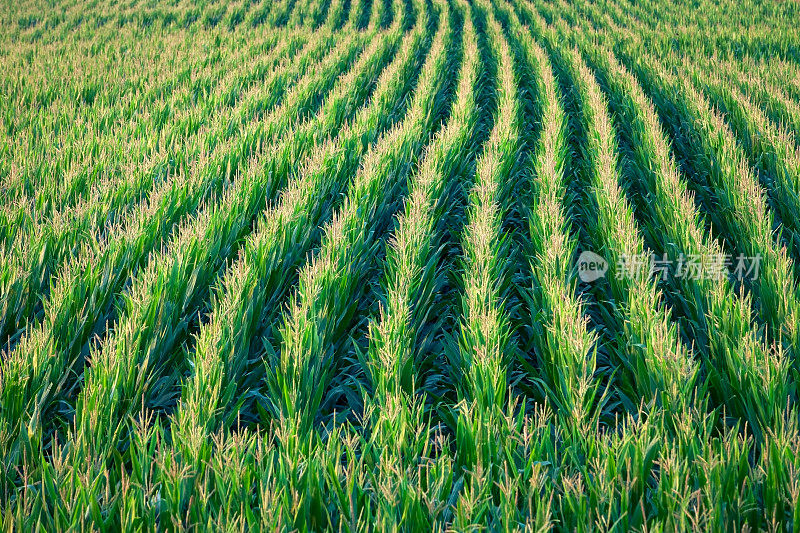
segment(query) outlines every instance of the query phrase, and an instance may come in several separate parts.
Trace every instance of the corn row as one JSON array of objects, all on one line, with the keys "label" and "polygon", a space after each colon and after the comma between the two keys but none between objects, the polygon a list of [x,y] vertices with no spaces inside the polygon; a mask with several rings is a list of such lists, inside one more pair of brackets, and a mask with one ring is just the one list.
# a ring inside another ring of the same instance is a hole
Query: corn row
[{"label": "corn row", "polygon": [[[148,398],[151,405],[164,405],[164,394],[169,388],[160,383],[162,368],[170,367],[169,355],[185,334],[186,318],[200,310],[212,278],[223,262],[235,249],[236,242],[250,229],[252,219],[272,195],[284,185],[286,172],[276,172],[284,162],[272,163],[268,157],[265,162],[256,164],[241,183],[234,182],[219,202],[182,226],[164,252],[164,257],[152,257],[147,269],[134,280],[113,336],[108,338],[92,357],[84,388],[76,406],[76,450],[81,449],[90,457],[98,455],[97,450],[109,436],[114,439],[130,398]],[[367,81],[380,70],[399,36],[387,35],[370,43],[360,61],[355,64],[352,71],[355,75],[342,78],[347,92],[365,91],[370,86]],[[295,151],[303,143],[315,143],[315,136],[304,139],[299,134],[289,141]],[[339,105],[348,94],[334,92],[331,98]],[[330,135],[332,131],[323,129],[315,132],[319,137]],[[325,117],[328,106],[323,106],[320,116]],[[340,125],[335,121],[330,121],[332,130]],[[327,123],[322,117],[318,125]]]},{"label": "corn row", "polygon": [[[368,154],[348,190],[344,203],[325,228],[320,251],[300,273],[298,287],[280,329],[281,346],[277,361],[268,361],[269,389],[274,413],[282,422],[299,424],[298,430],[309,431],[320,402],[332,352],[337,348],[329,343],[340,337],[337,330],[350,328],[347,318],[357,302],[347,295],[359,287],[359,283],[343,283],[364,275],[379,233],[374,229],[387,224],[387,210],[392,204],[387,191],[401,189],[403,177],[408,171],[434,125],[442,104],[441,88],[444,83],[441,74],[448,61],[445,52],[452,37],[451,23],[445,13],[431,47],[406,118],[386,134]],[[312,389],[286,385],[293,382],[316,383]],[[329,306],[343,307],[342,313],[331,313]],[[327,315],[342,317],[332,322],[323,319]],[[312,396],[293,394],[313,390]]]},{"label": "corn row", "polygon": [[[359,151],[369,145],[397,114],[413,77],[406,75],[421,54],[422,32],[415,32],[406,38],[396,63],[387,69],[378,83],[373,105],[362,110],[351,126],[346,126],[336,141],[336,152],[331,152],[332,145],[322,145],[311,157],[303,176],[288,186],[279,205],[264,214],[255,233],[245,243],[240,260],[229,268],[220,285],[225,289],[214,302],[210,322],[200,330],[193,362],[194,376],[184,385],[173,428],[173,436],[187,462],[198,465],[209,452],[204,438],[220,421],[229,426],[238,404],[232,403],[254,349],[251,345],[257,333],[277,317],[278,305],[286,295],[293,276],[287,276],[287,271],[298,268],[307,249],[318,238],[317,225],[327,218],[335,204],[325,201],[326,197],[335,196],[346,184],[346,173],[355,170]],[[344,153],[353,154],[352,159],[341,162]]]},{"label": "corn row", "polygon": [[[687,317],[698,348],[703,355],[708,382],[718,402],[728,407],[731,413],[748,421],[758,437],[778,419],[780,411],[771,407],[784,405],[792,390],[786,380],[788,362],[785,355],[763,340],[754,326],[749,297],[739,297],[726,276],[718,279],[701,276],[685,276],[674,281],[679,297],[672,299]],[[598,50],[591,54],[605,75],[614,109],[627,119],[620,122],[633,150],[630,169],[643,185],[647,200],[638,203],[649,216],[646,233],[648,239],[659,253],[666,253],[671,260],[692,256],[707,258],[720,257],[724,252],[715,241],[703,231],[703,222],[686,184],[679,174],[653,104],[647,99],[638,83],[609,52],[602,53]],[[642,83],[652,78],[640,76]]]},{"label": "corn row", "polygon": [[[125,215],[136,208],[136,199],[147,196],[148,190],[159,191],[159,183],[153,180],[148,171],[131,173],[130,181],[120,183],[112,178],[104,180],[91,197],[65,212],[58,212],[49,220],[30,229],[27,235],[22,232],[16,239],[20,246],[13,249],[1,273],[0,300],[3,312],[0,316],[0,341],[21,330],[30,316],[36,313],[38,304],[38,294],[49,285],[51,276],[77,251],[90,239],[103,240],[106,233],[118,223],[125,224]],[[306,55],[299,58],[301,65],[320,55],[325,44],[324,40],[313,47]],[[200,130],[196,134],[219,138],[223,136],[225,127],[232,132],[239,128],[221,125],[216,131]],[[184,155],[182,161],[171,165],[174,173],[186,168],[186,162],[193,159]],[[282,88],[273,84],[275,91],[269,98],[274,104],[278,103]],[[209,149],[189,138],[188,145],[196,147],[196,155]],[[286,63],[292,58],[281,55],[275,57],[274,65],[278,66],[280,60]],[[163,181],[168,181],[170,170],[168,165],[163,176]]]},{"label": "corn row", "polygon": [[569,160],[566,115],[560,100],[560,90],[545,52],[534,40],[529,29],[521,25],[516,14],[512,14],[510,32],[519,36],[527,65],[536,84],[531,90],[541,115],[541,128],[537,140],[530,138],[532,157],[530,164],[530,198],[524,201],[529,204],[530,264],[533,280],[527,299],[531,308],[531,326],[535,358],[540,368],[531,370],[540,374],[549,399],[568,420],[581,428],[592,418],[597,390],[595,379],[596,363],[594,354],[595,336],[588,331],[583,302],[577,297],[574,277],[571,272],[577,243],[571,233],[568,215],[570,208],[567,202],[565,171]]},{"label": "corn row", "polygon": [[[133,273],[132,266],[145,262],[158,245],[160,235],[183,217],[192,213],[208,197],[210,207],[214,205],[213,192],[224,190],[227,179],[234,178],[231,162],[246,161],[247,152],[257,147],[243,143],[209,165],[208,171],[190,178],[183,183],[171,182],[140,212],[135,212],[130,225],[122,230],[117,239],[100,244],[99,251],[88,245],[67,268],[53,290],[50,306],[45,308],[45,318],[40,327],[33,328],[22,339],[19,346],[4,359],[0,393],[4,399],[2,417],[10,422],[2,439],[4,446],[15,443],[6,455],[8,462],[4,464],[4,475],[10,475],[6,469],[20,456],[20,445],[37,449],[39,442],[28,443],[30,436],[41,435],[42,417],[53,408],[52,399],[61,394],[69,394],[75,377],[70,374],[80,369],[87,342],[97,326],[111,316],[113,302],[122,296],[114,296]],[[357,50],[357,41],[345,42],[322,64],[322,70],[293,88],[287,98],[293,98],[301,102],[280,105],[267,119],[265,125],[258,124],[261,141],[276,138],[290,127],[292,123],[312,109],[313,100],[322,98],[318,92],[326,87],[318,83],[338,68],[344,68]],[[227,168],[230,178],[218,171]],[[101,268],[86,268],[92,264]],[[280,178],[271,183],[279,184]]]},{"label": "corn row", "polygon": [[683,345],[669,312],[664,309],[662,298],[648,268],[640,272],[624,272],[625,261],[635,261],[649,254],[634,217],[634,213],[620,185],[621,178],[618,168],[616,134],[607,111],[608,106],[597,82],[577,51],[565,53],[568,71],[577,89],[582,124],[586,127],[585,187],[593,192],[581,208],[583,219],[593,221],[588,228],[590,245],[611,264],[606,277],[613,297],[617,331],[610,348],[629,375],[621,377],[619,386],[633,404],[656,402],[669,414],[682,413],[691,402],[698,369],[691,355]]},{"label": "corn row", "polygon": [[[422,367],[421,361],[436,330],[425,323],[433,318],[437,293],[443,281],[437,271],[442,257],[443,223],[450,209],[447,180],[468,172],[477,121],[476,90],[480,73],[480,66],[475,29],[469,16],[464,19],[464,61],[449,122],[435,137],[426,150],[417,172],[412,178],[402,214],[388,244],[382,284],[385,301],[379,317],[370,321],[366,367],[373,393],[364,396],[366,418],[369,422],[364,436],[365,464],[370,482],[375,486],[376,522],[383,529],[405,528],[417,526],[430,527],[437,516],[426,509],[422,496],[425,474],[417,470],[420,462],[431,457],[430,428],[423,420],[423,401],[415,396]],[[445,486],[438,492],[444,497]]]},{"label": "corn row", "polygon": [[718,76],[703,69],[703,71],[695,70],[691,72],[692,77],[725,114],[725,119],[737,133],[737,137],[745,148],[753,165],[767,188],[770,204],[779,218],[783,229],[782,238],[786,241],[795,261],[800,257],[800,219],[796,216],[800,211],[800,152],[792,135],[786,130],[775,127],[760,109],[738,90],[723,82]]},{"label": "corn row", "polygon": [[[221,107],[236,104],[235,95],[252,82],[262,79],[273,66],[275,57],[297,47],[302,36],[283,33],[264,40],[260,46],[243,49],[235,58],[226,58],[237,68],[241,62],[251,61],[256,53],[265,53],[266,60],[243,74],[234,69],[223,76],[221,71],[215,68],[221,59],[202,62],[203,75],[191,81],[191,66],[180,71],[175,77],[169,78],[143,95],[133,92],[122,94],[119,90],[126,86],[120,83],[104,91],[101,96],[110,101],[123,100],[106,113],[88,113],[92,108],[64,101],[63,96],[48,106],[48,111],[59,105],[59,116],[54,117],[51,110],[46,116],[52,123],[40,134],[41,142],[52,142],[55,136],[68,147],[59,153],[59,160],[44,168],[32,169],[30,160],[21,162],[28,168],[3,184],[7,198],[16,200],[32,210],[31,217],[46,217],[78,202],[93,190],[93,184],[115,170],[97,163],[110,158],[106,150],[119,151],[119,147],[106,148],[104,144],[91,145],[86,142],[87,134],[98,136],[103,131],[103,135],[96,140],[101,143],[118,142],[117,137],[129,137],[132,133],[147,132],[147,138],[137,137],[137,142],[144,142],[146,150],[141,156],[147,159],[150,151],[160,149],[159,135],[163,135],[168,143],[190,118],[198,120]],[[66,138],[58,130],[58,122],[80,121],[87,122],[82,129],[73,130],[68,133],[80,135],[75,139]],[[157,104],[161,107],[160,111],[150,113],[136,122],[130,121],[134,112]],[[191,92],[199,95],[194,102],[201,110],[185,109],[181,107]],[[15,129],[31,127],[30,117],[24,115],[15,121]],[[25,152],[49,153],[38,146],[29,146]],[[69,173],[67,178],[53,181],[54,175],[63,172]],[[79,154],[72,148],[79,145],[87,154]],[[178,113],[171,122],[167,120],[174,109]],[[11,90],[21,93],[20,85]],[[219,87],[219,91],[210,91],[210,87]],[[14,98],[27,98],[22,94],[17,94]],[[170,124],[173,129],[162,132]],[[128,120],[121,126],[117,121]],[[138,92],[147,88],[138,86]],[[80,163],[80,167],[74,168],[74,163]],[[27,124],[19,122],[27,119]]]},{"label": "corn row", "polygon": [[[393,192],[403,188],[402,183],[437,122],[445,100],[443,91],[446,83],[442,76],[453,58],[446,53],[452,40],[453,26],[447,6],[439,4],[441,22],[427,58],[406,118],[383,137],[369,154],[350,186],[343,205],[326,227],[319,253],[300,273],[298,287],[282,322],[280,353],[268,357],[267,410],[274,415],[279,453],[274,481],[284,479],[288,490],[277,495],[271,505],[269,527],[290,523],[302,529],[319,522],[318,505],[325,505],[319,497],[338,499],[345,496],[332,486],[333,492],[324,496],[315,490],[303,501],[296,501],[290,496],[293,490],[323,482],[318,462],[328,445],[316,445],[314,425],[326,387],[335,371],[335,355],[341,348],[341,333],[351,328],[349,318],[355,310],[359,290],[366,274],[374,268],[372,255],[379,244],[377,238],[389,221]],[[314,390],[296,388],[296,383],[315,383]],[[298,461],[309,462],[311,468],[300,467]]]},{"label": "corn row", "polygon": [[505,410],[509,404],[507,367],[514,357],[514,342],[511,338],[509,312],[504,302],[508,290],[509,276],[507,269],[510,242],[503,233],[503,226],[510,207],[509,191],[521,148],[520,107],[517,78],[510,47],[487,2],[479,4],[486,19],[487,34],[497,66],[495,85],[497,108],[493,127],[477,162],[474,185],[469,194],[466,223],[462,240],[463,266],[458,356],[451,362],[459,379],[456,436],[456,469],[466,469],[465,485],[455,503],[453,528],[468,529],[478,524],[497,521],[500,528],[512,527],[513,519],[505,508],[495,515],[488,506],[477,504],[476,500],[493,499],[504,479],[503,460],[506,454]]}]

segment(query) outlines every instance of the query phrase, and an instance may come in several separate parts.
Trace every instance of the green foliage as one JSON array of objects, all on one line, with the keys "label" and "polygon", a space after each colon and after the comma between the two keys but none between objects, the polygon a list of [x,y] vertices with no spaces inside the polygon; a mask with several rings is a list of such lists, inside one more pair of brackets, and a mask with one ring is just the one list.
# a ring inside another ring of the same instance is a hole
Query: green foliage
[{"label": "green foliage", "polygon": [[[0,522],[4,530],[202,530],[573,531],[800,530],[800,420],[796,403],[800,376],[800,27],[796,2],[568,0],[26,0],[0,9],[0,433]],[[622,272],[626,259],[651,255],[674,264],[687,257],[760,256],[758,277],[744,278]],[[603,256],[609,268],[599,280],[581,281],[576,262],[584,250]]]}]

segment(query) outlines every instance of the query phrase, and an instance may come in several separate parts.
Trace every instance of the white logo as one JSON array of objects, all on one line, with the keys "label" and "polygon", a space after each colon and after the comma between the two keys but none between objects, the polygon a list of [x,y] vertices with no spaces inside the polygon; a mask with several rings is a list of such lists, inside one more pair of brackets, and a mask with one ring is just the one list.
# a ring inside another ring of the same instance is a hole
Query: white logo
[{"label": "white logo", "polygon": [[603,278],[608,270],[608,263],[604,258],[593,252],[589,251],[583,251],[578,258],[578,273],[580,280],[586,283],[590,283],[598,279]]}]

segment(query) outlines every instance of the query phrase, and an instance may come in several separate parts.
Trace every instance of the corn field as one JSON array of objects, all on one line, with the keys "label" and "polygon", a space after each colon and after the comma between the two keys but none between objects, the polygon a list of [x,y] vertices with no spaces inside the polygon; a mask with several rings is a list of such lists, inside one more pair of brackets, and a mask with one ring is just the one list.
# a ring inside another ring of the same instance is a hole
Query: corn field
[{"label": "corn field", "polygon": [[126,0],[3,0],[0,20],[0,524],[5,531],[516,531],[800,531],[800,3],[748,0]]}]

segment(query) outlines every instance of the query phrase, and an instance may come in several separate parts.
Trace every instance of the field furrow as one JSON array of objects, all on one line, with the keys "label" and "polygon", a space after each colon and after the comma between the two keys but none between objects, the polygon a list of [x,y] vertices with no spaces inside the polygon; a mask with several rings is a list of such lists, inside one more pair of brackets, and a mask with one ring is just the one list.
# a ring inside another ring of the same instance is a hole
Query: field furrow
[{"label": "field furrow", "polygon": [[724,256],[724,251],[707,231],[701,214],[670,150],[666,131],[660,124],[656,106],[644,93],[636,78],[607,50],[584,44],[598,69],[614,111],[619,114],[624,151],[628,156],[625,171],[632,179],[627,191],[637,207],[647,241],[668,271],[666,277],[661,270],[657,273],[670,289],[666,295],[692,334],[689,338],[706,358],[705,376],[720,405],[725,405],[733,415],[746,419],[758,435],[761,427],[776,422],[784,406],[776,405],[776,409],[763,409],[779,398],[788,398],[792,390],[787,382],[787,358],[765,341],[754,324],[749,297],[740,297],[724,271],[703,275],[676,275],[676,265],[688,258],[699,258],[709,262]]},{"label": "field furrow", "polygon": [[[432,44],[406,117],[377,142],[375,147],[366,154],[364,162],[348,188],[344,203],[325,227],[319,251],[300,273],[298,285],[280,325],[279,346],[265,360],[267,371],[264,407],[274,421],[278,447],[277,472],[297,491],[312,491],[302,505],[305,509],[294,524],[297,528],[320,527],[328,521],[315,510],[325,498],[336,497],[335,492],[321,495],[316,487],[325,483],[321,470],[300,468],[298,461],[320,461],[325,448],[318,441],[316,421],[324,414],[328,386],[342,366],[348,347],[348,333],[354,326],[360,300],[368,296],[368,283],[376,266],[375,255],[381,244],[380,237],[391,221],[397,196],[405,189],[405,180],[441,118],[448,100],[447,92],[450,81],[444,76],[456,59],[455,24],[446,3],[437,3],[440,14],[440,28]],[[284,497],[276,498],[273,521],[292,521],[292,502]],[[330,321],[332,311],[337,318]]]},{"label": "field furrow", "polygon": [[800,213],[800,154],[792,136],[787,130],[776,127],[769,120],[747,97],[735,88],[726,84],[716,75],[706,70],[697,69],[690,73],[695,81],[714,102],[748,154],[750,162],[767,191],[770,206],[774,211],[783,230],[782,236],[795,263],[800,256],[797,213]]},{"label": "field furrow", "polygon": [[[2,415],[14,423],[5,436],[16,443],[7,457],[11,462],[21,453],[19,436],[15,434],[22,415],[26,432],[41,437],[43,419],[58,402],[73,395],[90,337],[107,320],[139,325],[148,320],[135,314],[147,311],[144,302],[151,301],[156,311],[167,303],[176,323],[157,313],[149,321],[183,332],[189,324],[183,313],[196,314],[204,299],[193,295],[207,293],[211,278],[186,284],[188,280],[171,274],[171,267],[210,277],[244,232],[249,231],[252,218],[285,182],[293,167],[292,162],[278,158],[283,153],[244,142],[223,159],[209,169],[207,176],[188,180],[182,192],[172,183],[163,201],[156,200],[144,213],[138,213],[130,232],[124,231],[122,240],[110,241],[99,257],[93,255],[94,247],[85,247],[88,253],[78,259],[61,279],[62,287],[54,295],[41,328],[34,328],[3,362],[2,394],[5,399]],[[300,159],[309,147],[320,141],[318,126],[326,125],[330,136],[346,117],[337,105],[328,104],[310,124],[291,130],[293,124],[314,109],[314,100],[322,100],[319,91],[332,84],[332,74],[347,66],[357,48],[354,43],[340,45],[340,54],[333,54],[322,65],[322,75],[304,80],[287,95],[287,101],[275,110],[259,128],[273,135],[261,137],[260,143],[289,134],[291,149],[283,151]],[[370,69],[379,69],[398,37],[387,35],[373,43],[353,70],[356,74],[342,80],[342,89],[334,92],[331,101],[344,104],[349,96],[358,102],[370,87]],[[184,219],[162,251],[152,239],[164,231],[152,231],[153,213],[159,223],[167,220],[165,209],[175,213],[174,223]],[[227,238],[204,231],[202,226],[216,223],[229,230]],[[134,353],[149,346],[135,326],[131,326],[129,333],[138,339],[139,348],[130,346]],[[171,338],[157,328],[150,336],[168,344],[180,343],[180,338]],[[136,294],[136,281],[122,293],[117,292],[137,278],[143,280],[138,293],[142,308],[131,297]],[[139,273],[126,270],[132,262],[142,262],[144,270]],[[224,182],[216,171],[226,166],[229,176]],[[101,270],[87,269],[87,264],[100,259]],[[264,155],[250,162],[251,154],[257,147]],[[175,205],[175,195],[181,192],[185,206]],[[241,161],[244,166],[233,171],[231,161]],[[166,259],[173,256],[173,250],[179,254],[171,266]],[[153,283],[164,285],[163,292],[155,291]],[[192,218],[192,209],[203,208]],[[31,388],[32,383],[50,385]],[[117,342],[104,339],[111,347]],[[91,305],[85,306],[87,296]]]},{"label": "field furrow", "polygon": [[[480,73],[477,40],[469,11],[464,14],[464,61],[449,121],[426,149],[417,171],[410,179],[409,191],[395,229],[388,242],[381,287],[383,305],[378,316],[370,320],[368,350],[363,364],[371,392],[364,395],[364,462],[371,471],[366,479],[375,487],[376,521],[383,528],[430,528],[437,517],[425,507],[421,491],[426,475],[416,467],[424,460],[438,460],[430,451],[429,440],[432,429],[424,418],[425,399],[416,395],[432,365],[427,361],[437,333],[436,297],[444,282],[441,269],[444,250],[446,217],[453,209],[452,178],[465,175],[469,169],[477,122],[476,88]],[[444,497],[445,485],[437,489]]]},{"label": "field furrow", "polygon": [[459,282],[462,293],[460,302],[461,314],[457,335],[458,343],[450,355],[453,378],[456,383],[458,404],[454,407],[456,452],[453,462],[457,472],[464,472],[463,487],[454,503],[452,528],[463,530],[489,523],[492,528],[513,528],[516,508],[497,508],[486,504],[496,498],[507,475],[505,459],[508,454],[507,445],[513,442],[506,423],[506,409],[514,409],[509,393],[507,368],[515,356],[514,340],[511,336],[509,311],[506,303],[510,287],[508,267],[511,241],[504,228],[512,200],[509,193],[522,143],[520,127],[521,113],[516,72],[510,46],[487,1],[477,4],[485,21],[487,36],[497,67],[495,86],[497,107],[493,127],[477,161],[474,184],[469,193],[462,244],[463,264]]},{"label": "field furrow", "polygon": [[773,216],[768,207],[765,194],[736,140],[720,114],[710,107],[706,99],[693,88],[688,80],[667,72],[656,63],[648,65],[641,63],[636,67],[642,83],[650,90],[656,105],[673,131],[675,146],[686,154],[682,162],[687,173],[698,180],[693,188],[713,225],[732,246],[730,251],[752,258],[759,258],[760,274],[758,279],[744,282],[750,287],[759,318],[766,324],[771,339],[783,341],[791,357],[795,359],[798,348],[798,307],[797,288],[792,261],[785,247],[775,238]]},{"label": "field furrow", "polygon": [[[390,65],[379,80],[373,104],[362,109],[352,123],[347,125],[334,142],[322,145],[311,155],[302,175],[288,185],[277,206],[263,213],[255,231],[246,241],[239,259],[229,267],[220,283],[221,289],[213,302],[208,323],[201,325],[191,362],[192,374],[183,385],[172,429],[175,446],[167,451],[185,464],[200,465],[212,453],[205,440],[221,426],[228,429],[244,411],[251,410],[255,396],[248,398],[246,391],[257,386],[258,367],[261,363],[257,341],[280,315],[279,310],[297,276],[288,274],[298,269],[311,246],[320,240],[319,225],[329,218],[337,204],[327,199],[339,195],[347,187],[349,173],[357,169],[359,156],[402,111],[403,102],[414,78],[408,75],[417,65],[425,38],[420,30],[407,36],[396,63]],[[190,501],[191,493],[185,493],[175,505],[181,508]],[[242,400],[233,401],[242,394]]]},{"label": "field furrow", "polygon": [[[282,70],[282,74],[268,80],[269,93],[256,93],[259,97],[246,100],[241,109],[248,107],[262,109],[258,114],[244,113],[238,123],[231,121],[198,130],[186,139],[187,143],[179,162],[174,159],[155,163],[156,181],[150,172],[132,172],[128,184],[104,180],[90,198],[63,212],[58,212],[15,236],[15,242],[21,243],[8,249],[8,262],[3,265],[1,276],[0,299],[2,310],[0,317],[0,339],[5,343],[8,336],[20,333],[26,324],[26,318],[38,315],[42,291],[46,293],[52,277],[73,257],[79,254],[88,242],[112,239],[120,227],[126,227],[136,212],[157,196],[162,189],[173,184],[169,177],[195,171],[198,164],[218,157],[231,145],[223,140],[232,135],[252,135],[251,121],[257,124],[260,114],[268,111],[281,102],[282,97],[300,73],[300,69],[287,68],[293,60],[304,66],[318,61],[331,41],[323,37],[302,50],[299,57],[276,57],[273,66]],[[263,100],[258,104],[247,103],[258,99]]]}]

